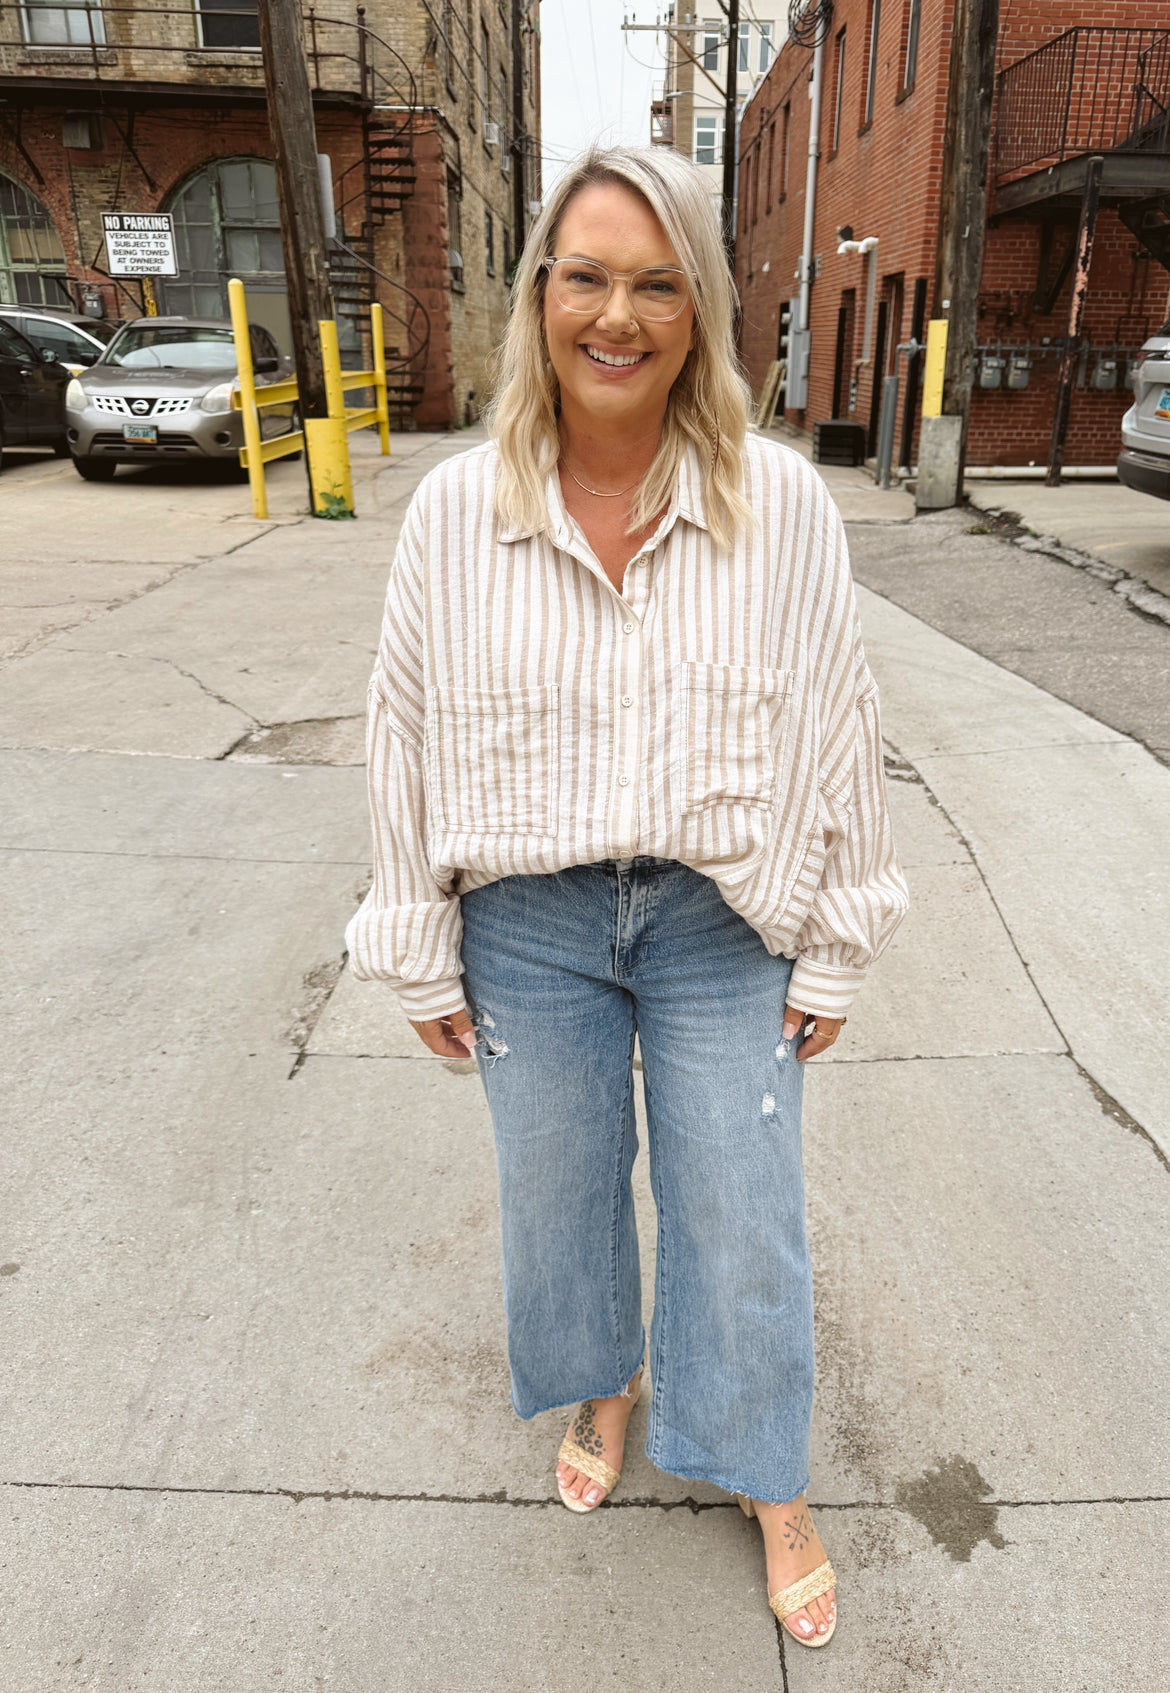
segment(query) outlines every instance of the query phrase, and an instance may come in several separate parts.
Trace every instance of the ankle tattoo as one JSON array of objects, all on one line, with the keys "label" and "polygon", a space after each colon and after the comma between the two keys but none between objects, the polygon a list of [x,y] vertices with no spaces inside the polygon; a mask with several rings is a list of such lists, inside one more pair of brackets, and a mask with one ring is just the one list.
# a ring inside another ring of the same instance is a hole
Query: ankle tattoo
[{"label": "ankle tattoo", "polygon": [[584,1451],[592,1455],[600,1457],[604,1455],[604,1445],[595,1425],[595,1409],[592,1401],[586,1401],[580,1406],[574,1426],[573,1440]]},{"label": "ankle tattoo", "polygon": [[813,1527],[807,1510],[802,1507],[791,1517],[786,1517],[783,1521],[782,1534],[789,1551],[803,1550],[811,1542]]}]

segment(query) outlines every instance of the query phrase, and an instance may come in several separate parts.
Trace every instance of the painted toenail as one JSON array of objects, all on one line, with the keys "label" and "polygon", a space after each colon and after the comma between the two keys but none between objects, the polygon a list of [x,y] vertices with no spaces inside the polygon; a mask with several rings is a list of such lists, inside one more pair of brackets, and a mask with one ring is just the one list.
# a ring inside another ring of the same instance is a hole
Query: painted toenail
[{"label": "painted toenail", "polygon": [[812,1633],[812,1624],[807,1620],[802,1620],[798,1625],[802,1633],[807,1634]]},{"label": "painted toenail", "polygon": [[823,1623],[818,1626],[818,1633],[825,1633],[827,1630],[827,1625]]},{"label": "painted toenail", "polygon": [[599,1491],[593,1488],[586,1496],[586,1502],[596,1504],[600,1496]]}]

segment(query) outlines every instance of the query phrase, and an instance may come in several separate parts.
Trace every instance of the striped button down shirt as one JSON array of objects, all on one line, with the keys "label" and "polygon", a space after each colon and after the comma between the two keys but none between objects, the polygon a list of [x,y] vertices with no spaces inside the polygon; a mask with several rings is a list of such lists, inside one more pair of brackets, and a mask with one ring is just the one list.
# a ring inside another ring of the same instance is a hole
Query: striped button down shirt
[{"label": "striped button down shirt", "polygon": [[346,933],[354,974],[390,982],[413,1021],[444,1016],[462,1008],[460,893],[511,875],[552,873],[574,865],[646,854],[680,862],[715,880],[724,899],[758,932],[770,952],[795,959],[788,999],[800,1009],[840,1017],[906,909],[907,893],[893,850],[885,792],[876,687],[864,660],[840,516],[813,467],[787,447],[750,435],[744,451],[745,492],[756,522],[729,550],[716,547],[706,526],[700,463],[689,450],[667,513],[627,567],[621,594],[612,585],[550,477],[546,523],[537,533],[502,531],[492,508],[498,453],[486,444],[432,470],[413,496],[394,559],[369,703],[368,754],[374,841],[374,884]]}]

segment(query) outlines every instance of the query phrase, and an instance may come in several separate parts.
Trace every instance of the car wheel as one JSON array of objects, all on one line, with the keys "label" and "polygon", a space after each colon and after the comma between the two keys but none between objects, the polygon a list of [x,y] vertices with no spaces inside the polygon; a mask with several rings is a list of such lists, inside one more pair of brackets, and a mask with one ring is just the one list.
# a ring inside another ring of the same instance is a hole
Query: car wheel
[{"label": "car wheel", "polygon": [[74,456],[73,463],[78,474],[84,479],[90,481],[108,481],[114,477],[117,466],[117,460],[86,456]]},{"label": "car wheel", "polygon": [[55,457],[63,459],[70,456],[70,449],[67,438],[63,435],[54,439],[51,443],[53,453]]}]

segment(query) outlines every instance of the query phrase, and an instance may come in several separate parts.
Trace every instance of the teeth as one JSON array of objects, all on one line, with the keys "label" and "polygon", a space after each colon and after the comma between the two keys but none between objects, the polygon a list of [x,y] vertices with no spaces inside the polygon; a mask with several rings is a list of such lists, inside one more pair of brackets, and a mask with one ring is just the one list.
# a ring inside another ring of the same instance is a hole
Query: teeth
[{"label": "teeth", "polygon": [[641,362],[646,355],[642,353],[634,353],[627,355],[606,352],[590,346],[586,346],[585,350],[592,359],[613,366],[628,366]]}]

